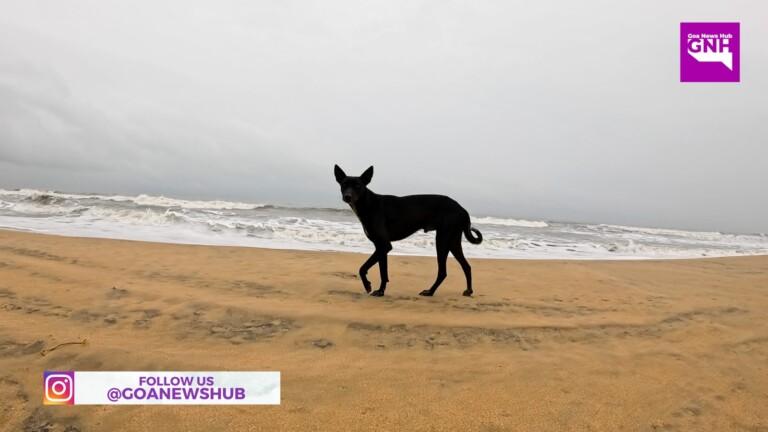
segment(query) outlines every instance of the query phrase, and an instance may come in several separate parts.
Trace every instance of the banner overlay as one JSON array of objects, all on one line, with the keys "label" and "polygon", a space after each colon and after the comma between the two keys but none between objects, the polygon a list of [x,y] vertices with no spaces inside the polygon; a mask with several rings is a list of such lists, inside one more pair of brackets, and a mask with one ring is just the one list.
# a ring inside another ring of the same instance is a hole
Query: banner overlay
[{"label": "banner overlay", "polygon": [[281,376],[279,372],[201,372],[103,371],[45,371],[43,375],[43,401],[45,405],[280,405]]}]

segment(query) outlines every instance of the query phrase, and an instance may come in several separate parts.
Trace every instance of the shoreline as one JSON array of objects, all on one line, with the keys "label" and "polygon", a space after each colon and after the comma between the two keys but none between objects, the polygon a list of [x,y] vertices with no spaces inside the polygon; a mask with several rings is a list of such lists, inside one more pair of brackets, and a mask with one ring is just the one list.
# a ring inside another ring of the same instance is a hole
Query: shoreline
[{"label": "shoreline", "polygon": [[[260,205],[223,201],[190,201],[160,196],[109,196],[45,193],[34,190],[14,192],[0,189],[0,226],[42,233],[80,237],[124,239],[168,243],[255,247],[277,249],[352,252],[370,253],[371,245],[353,212],[326,208],[288,207],[268,204]],[[609,260],[670,259],[756,255],[768,255],[768,236],[761,234],[619,225],[613,224],[518,219],[513,217],[471,216],[472,226],[484,233],[485,241],[481,244],[464,247],[467,258]],[[435,247],[435,234],[418,231],[406,238],[393,243],[393,254],[408,256],[433,256]]]},{"label": "shoreline", "polygon": [[[150,426],[164,430],[343,430],[354,424],[357,430],[595,430],[599,431],[696,430],[728,431],[758,429],[768,421],[768,378],[764,368],[768,353],[768,256],[639,261],[471,259],[476,296],[463,298],[464,278],[455,260],[449,258],[448,277],[434,298],[419,297],[417,293],[433,282],[436,271],[435,257],[392,256],[386,297],[366,296],[355,273],[365,258],[362,254],[174,244],[56,236],[0,230],[0,401],[0,430],[145,430]],[[42,370],[274,370],[282,373],[281,406],[94,406],[42,407]],[[68,345],[42,355],[57,344],[86,340],[86,345]],[[374,267],[368,275],[375,287],[379,276]]]},{"label": "shoreline", "polygon": [[[238,245],[234,245],[219,243],[197,243],[193,242],[183,243],[168,241],[137,239],[65,234],[36,231],[32,229],[0,226],[0,232],[14,232],[45,236],[62,237],[67,238],[134,242],[152,244],[157,244],[187,246],[216,247],[252,249],[261,249],[275,251],[288,251],[322,253],[335,253],[361,255],[369,256],[373,251],[373,244],[370,252],[350,250],[319,249]],[[473,260],[525,261],[603,262],[626,261],[630,262],[639,261],[657,261],[698,260],[751,257],[768,257],[768,253],[763,254],[750,254],[718,255],[694,257],[680,257],[676,256],[660,257],[628,256],[620,256],[613,258],[601,257],[597,258],[576,256],[567,258],[557,257],[550,258],[546,257],[498,257],[488,256],[478,257],[467,254],[467,258]],[[414,257],[423,258],[435,257],[425,253],[424,255],[392,250],[388,256]],[[463,243],[467,242],[462,238]]]}]

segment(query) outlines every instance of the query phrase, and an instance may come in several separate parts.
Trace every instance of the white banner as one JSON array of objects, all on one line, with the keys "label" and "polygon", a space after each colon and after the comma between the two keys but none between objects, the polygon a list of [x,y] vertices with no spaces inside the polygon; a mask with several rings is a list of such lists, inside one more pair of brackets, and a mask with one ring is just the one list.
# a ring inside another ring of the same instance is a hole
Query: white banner
[{"label": "white banner", "polygon": [[186,372],[116,371],[112,372],[92,371],[46,371],[43,376],[44,386],[43,402],[47,405],[233,405],[280,405],[281,372]]}]

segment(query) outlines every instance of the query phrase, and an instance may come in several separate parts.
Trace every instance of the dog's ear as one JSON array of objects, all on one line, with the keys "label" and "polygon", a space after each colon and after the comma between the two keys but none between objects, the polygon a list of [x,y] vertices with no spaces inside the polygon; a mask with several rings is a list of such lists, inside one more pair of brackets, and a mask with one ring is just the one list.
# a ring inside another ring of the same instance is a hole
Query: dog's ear
[{"label": "dog's ear", "polygon": [[364,171],[360,178],[363,182],[365,185],[369,184],[372,179],[373,173],[373,166],[370,166],[369,168]]},{"label": "dog's ear", "polygon": [[337,165],[335,165],[334,168],[334,174],[337,182],[340,183],[347,177],[343,170]]}]

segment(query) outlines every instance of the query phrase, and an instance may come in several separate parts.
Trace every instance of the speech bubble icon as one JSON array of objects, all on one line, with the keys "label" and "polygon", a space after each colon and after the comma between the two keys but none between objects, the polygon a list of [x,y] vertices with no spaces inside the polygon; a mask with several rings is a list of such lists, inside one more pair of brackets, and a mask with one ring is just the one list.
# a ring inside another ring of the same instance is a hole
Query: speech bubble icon
[{"label": "speech bubble icon", "polygon": [[706,52],[694,52],[688,49],[688,54],[692,56],[695,59],[700,62],[720,62],[730,70],[733,70],[733,56],[731,52],[714,52],[710,51]]}]

